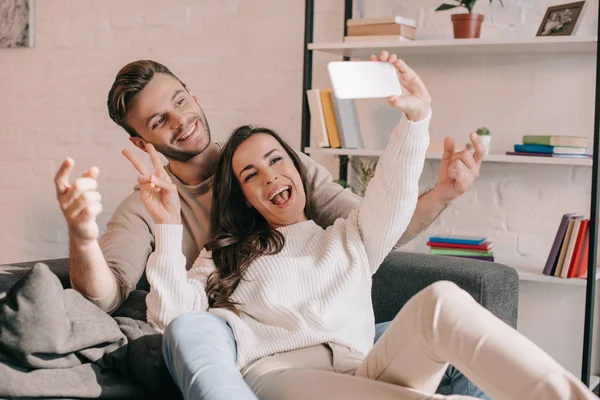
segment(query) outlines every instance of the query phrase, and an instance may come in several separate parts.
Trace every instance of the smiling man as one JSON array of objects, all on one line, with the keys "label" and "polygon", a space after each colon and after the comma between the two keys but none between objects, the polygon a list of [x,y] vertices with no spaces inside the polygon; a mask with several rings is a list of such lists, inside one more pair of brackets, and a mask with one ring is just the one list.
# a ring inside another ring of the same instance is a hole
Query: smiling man
[{"label": "smiling man", "polygon": [[[189,269],[203,247],[210,239],[211,179],[221,146],[211,140],[209,124],[196,96],[164,65],[146,59],[125,65],[118,73],[108,95],[107,105],[110,117],[130,135],[129,140],[144,152],[150,143],[169,160],[165,168],[170,179],[177,187],[181,202],[181,218],[183,226],[183,251]],[[101,197],[97,190],[98,169],[93,167],[72,182],[69,177],[75,161],[67,157],[55,177],[57,198],[69,227],[70,251],[70,275],[72,286],[101,308],[109,313],[117,309],[134,289],[144,273],[147,261],[155,246],[154,221],[145,207],[137,189],[120,204],[109,222],[105,233],[98,241],[99,231],[95,218],[102,210]],[[450,202],[466,191],[478,176],[481,160],[484,150],[476,135],[472,134],[471,139],[476,150],[475,156],[466,151],[454,152],[454,144],[451,139],[446,139],[444,156],[440,165],[438,184],[433,190],[420,197],[413,217],[399,244],[407,243],[426,228]],[[311,201],[315,209],[314,220],[323,227],[329,226],[339,217],[345,218],[360,201],[358,196],[334,183],[328,171],[303,154],[298,155],[307,169]]]}]

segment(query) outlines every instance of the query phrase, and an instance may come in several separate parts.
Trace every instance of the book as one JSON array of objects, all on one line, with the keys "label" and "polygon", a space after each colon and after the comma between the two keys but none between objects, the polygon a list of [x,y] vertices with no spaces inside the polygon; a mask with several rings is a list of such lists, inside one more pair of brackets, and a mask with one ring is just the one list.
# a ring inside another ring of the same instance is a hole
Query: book
[{"label": "book", "polygon": [[588,141],[587,137],[572,136],[550,135],[523,135],[523,144],[532,144],[552,146],[584,147],[586,147]]},{"label": "book", "polygon": [[359,120],[356,105],[356,101],[353,99],[340,99],[333,95],[332,97],[336,119],[341,145],[344,148],[354,148],[359,149],[364,148],[363,140],[360,128]]},{"label": "book", "polygon": [[568,272],[566,277],[571,278],[575,277],[577,270],[582,259],[583,258],[582,249],[586,233],[588,232],[588,228],[589,220],[585,219],[581,221],[580,227],[573,251],[573,255],[571,261]]},{"label": "book", "polygon": [[386,24],[400,24],[405,25],[416,28],[416,20],[399,16],[385,16],[381,17],[357,18],[349,19],[346,22],[346,27],[367,25]]},{"label": "book", "polygon": [[555,146],[551,146],[528,144],[514,144],[514,152],[544,153],[549,154],[575,154],[586,155],[587,148],[583,147],[575,147]]},{"label": "book", "polygon": [[569,221],[572,217],[579,215],[579,214],[573,213],[563,214],[554,241],[549,253],[543,272],[544,275],[553,275],[553,268],[554,270],[558,259],[559,252],[566,232]]},{"label": "book", "polygon": [[592,156],[593,155],[585,154],[557,154],[543,153],[521,152],[512,152],[508,151],[507,150],[506,155],[524,156],[543,157],[568,158],[591,158]]},{"label": "book", "polygon": [[330,145],[331,148],[341,148],[341,143],[334,110],[332,96],[332,89],[326,89],[324,90],[320,90],[320,94],[322,107]]},{"label": "book", "polygon": [[575,270],[572,275],[573,278],[578,278],[587,276],[589,257],[589,219],[588,221],[587,228],[584,237],[580,252],[579,262],[576,266]]},{"label": "book", "polygon": [[436,243],[446,243],[457,244],[476,245],[480,245],[486,242],[486,238],[477,237],[469,236],[443,236],[433,236],[429,238],[429,242]]},{"label": "book", "polygon": [[559,276],[563,278],[567,278],[572,259],[573,258],[573,254],[578,237],[581,223],[582,219],[573,219],[573,226],[570,238],[568,243],[566,252],[561,271]]},{"label": "book", "polygon": [[322,105],[320,95],[320,89],[311,89],[307,91],[307,98],[311,119],[311,132],[316,139],[318,146],[322,148],[330,146]]},{"label": "book", "polygon": [[493,256],[489,257],[483,256],[451,256],[454,257],[465,258],[478,260],[494,262],[495,260]]},{"label": "book", "polygon": [[403,36],[395,35],[387,35],[383,36],[344,36],[344,43],[364,42],[374,41],[372,42],[380,41],[412,41],[412,39],[409,39]]},{"label": "book", "polygon": [[429,241],[425,244],[433,248],[453,248],[462,249],[481,250],[490,251],[494,246],[494,244],[490,242],[485,242],[480,245],[467,245],[463,244],[445,243],[438,243]]},{"label": "book", "polygon": [[378,24],[368,25],[348,26],[347,33],[348,36],[372,36],[395,35],[403,36],[409,39],[414,39],[417,28],[402,24],[391,23],[389,24]]},{"label": "book", "polygon": [[431,254],[440,255],[472,256],[485,257],[492,257],[494,252],[488,251],[473,250],[455,249],[443,249],[431,248]]},{"label": "book", "polygon": [[553,275],[559,277],[561,276],[562,269],[566,255],[568,246],[572,233],[574,223],[574,219],[581,218],[578,216],[570,219],[568,223],[566,232],[562,242],[560,251],[556,266],[553,272]]}]

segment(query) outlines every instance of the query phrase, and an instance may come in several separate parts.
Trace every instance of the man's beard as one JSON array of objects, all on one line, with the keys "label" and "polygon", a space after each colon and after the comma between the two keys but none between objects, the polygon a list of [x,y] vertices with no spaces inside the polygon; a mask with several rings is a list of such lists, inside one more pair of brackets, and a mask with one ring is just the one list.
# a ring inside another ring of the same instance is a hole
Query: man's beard
[{"label": "man's beard", "polygon": [[[170,159],[181,162],[186,162],[200,154],[201,154],[211,145],[211,135],[209,126],[205,116],[202,110],[200,110],[201,115],[197,114],[193,119],[194,121],[198,120],[200,125],[205,129],[207,138],[206,144],[201,149],[195,150],[178,150],[168,145],[161,145],[152,143],[158,152]],[[182,132],[177,132],[178,137]],[[188,127],[191,123],[184,125]]]}]

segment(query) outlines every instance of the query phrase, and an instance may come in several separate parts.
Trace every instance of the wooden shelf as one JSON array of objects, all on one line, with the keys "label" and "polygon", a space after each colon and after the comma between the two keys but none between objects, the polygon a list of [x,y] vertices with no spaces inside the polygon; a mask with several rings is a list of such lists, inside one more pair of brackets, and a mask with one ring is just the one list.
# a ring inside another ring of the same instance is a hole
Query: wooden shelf
[{"label": "wooden shelf", "polygon": [[[580,278],[574,278],[568,279],[544,275],[542,272],[543,266],[512,266],[517,272],[521,281],[538,282],[542,283],[566,285],[579,286],[586,287],[586,279]],[[600,280],[600,275],[597,270],[596,277],[596,281]]]},{"label": "wooden shelf", "polygon": [[[507,163],[530,164],[555,165],[585,166],[592,167],[592,158],[563,158],[543,157],[517,156],[498,154],[490,154],[484,157],[485,162]],[[343,149],[315,148],[305,148],[305,152],[309,154],[335,155],[361,156],[366,157],[378,157],[383,154],[383,150],[375,149]],[[442,158],[442,153],[427,153],[426,158],[433,160],[438,160]]]},{"label": "wooden shelf", "polygon": [[557,37],[542,37],[503,39],[446,39],[403,41],[375,41],[355,43],[313,43],[308,45],[309,50],[326,52],[356,58],[367,58],[372,54],[379,54],[383,49],[394,52],[401,56],[477,54],[517,54],[581,52],[596,53],[597,36],[559,36]]}]

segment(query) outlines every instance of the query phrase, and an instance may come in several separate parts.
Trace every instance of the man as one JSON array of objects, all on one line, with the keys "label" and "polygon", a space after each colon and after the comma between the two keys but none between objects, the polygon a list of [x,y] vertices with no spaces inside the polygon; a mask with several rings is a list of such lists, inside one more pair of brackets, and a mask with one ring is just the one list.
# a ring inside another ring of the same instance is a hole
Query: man
[{"label": "man", "polygon": [[[137,61],[124,66],[117,75],[108,96],[107,104],[110,117],[129,133],[131,143],[145,151],[147,142],[151,144],[170,161],[166,167],[170,179],[177,185],[181,201],[181,210],[184,233],[183,248],[189,269],[210,235],[211,183],[212,169],[219,155],[219,145],[212,142],[209,125],[196,96],[173,74],[164,66],[153,61]],[[69,178],[74,162],[67,158],[57,172],[55,179],[58,200],[69,227],[70,249],[70,275],[72,286],[105,311],[112,312],[124,301],[143,275],[148,257],[154,246],[154,223],[136,191],[120,204],[108,224],[106,233],[98,240],[99,230],[95,218],[101,211],[101,197],[97,190],[98,168],[92,167],[72,183]],[[466,191],[478,176],[480,164],[484,150],[476,135],[472,132],[471,139],[476,150],[475,156],[466,151],[454,153],[454,142],[448,137],[444,144],[444,155],[440,166],[437,186],[419,199],[416,209],[408,228],[398,244],[405,244],[424,230],[450,202]],[[300,155],[307,168],[317,214],[312,217],[320,225],[329,226],[339,217],[346,217],[361,199],[332,181],[330,174],[308,157]],[[388,55],[385,51],[380,58],[388,60]],[[127,150],[125,155],[133,161]]]}]

